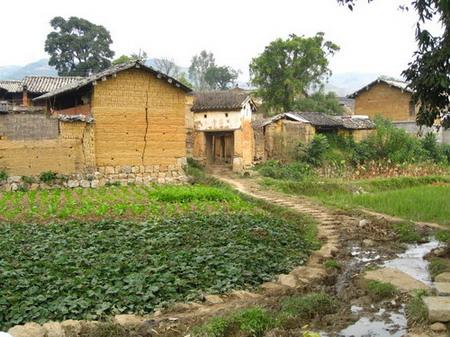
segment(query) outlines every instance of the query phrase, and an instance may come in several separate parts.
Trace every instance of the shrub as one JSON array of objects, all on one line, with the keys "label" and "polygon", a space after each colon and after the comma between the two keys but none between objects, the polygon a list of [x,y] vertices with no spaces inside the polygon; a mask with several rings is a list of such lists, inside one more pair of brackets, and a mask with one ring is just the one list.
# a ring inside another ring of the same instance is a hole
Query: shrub
[{"label": "shrub", "polygon": [[283,164],[277,161],[273,160],[269,160],[264,163],[257,166],[257,170],[262,176],[269,177],[274,179],[297,180],[303,180],[307,177],[312,175],[312,171],[310,166],[307,163],[297,162],[289,164]]},{"label": "shrub", "polygon": [[21,180],[24,184],[28,184],[30,185],[34,183],[35,183],[35,179],[32,177],[27,176],[23,176],[22,175]]},{"label": "shrub", "polygon": [[395,286],[389,283],[372,280],[367,283],[367,290],[369,294],[369,295],[372,299],[377,300],[387,299],[393,297],[398,291]]},{"label": "shrub", "polygon": [[334,313],[337,309],[337,304],[335,300],[330,296],[325,293],[322,292],[318,293],[312,293],[305,295],[301,296],[297,296],[291,297],[283,301],[280,313],[281,320],[287,318],[291,318],[312,319],[317,316],[329,314]]},{"label": "shrub", "polygon": [[430,274],[431,278],[434,280],[435,277],[440,274],[445,272],[450,271],[450,260],[442,258],[439,258],[435,257],[437,258],[432,258],[429,263],[428,267]]},{"label": "shrub", "polygon": [[48,183],[47,184],[51,183],[57,178],[57,174],[55,172],[51,171],[45,171],[47,172],[42,172],[39,177],[39,180],[44,183]]},{"label": "shrub", "polygon": [[0,182],[6,181],[8,178],[8,173],[4,170],[0,170]]},{"label": "shrub", "polygon": [[428,324],[428,311],[423,301],[422,297],[427,295],[426,291],[418,291],[407,301],[405,309],[407,318],[409,326],[422,326]]},{"label": "shrub", "polygon": [[435,236],[438,241],[443,242],[450,242],[450,231],[446,230],[441,230],[437,232],[436,232]]},{"label": "shrub", "polygon": [[318,166],[323,163],[326,151],[331,147],[326,136],[322,134],[316,134],[311,142],[307,144],[301,143],[298,146],[297,152],[297,156],[299,160],[307,163],[314,166]]},{"label": "shrub", "polygon": [[193,336],[206,337],[222,337],[226,336],[226,332],[230,328],[232,321],[229,319],[222,317],[213,318],[205,324],[199,327],[194,328],[192,332]]},{"label": "shrub", "polygon": [[258,337],[263,336],[268,329],[273,326],[273,320],[270,314],[265,310],[261,308],[250,308],[242,311],[235,315],[234,319],[238,326],[239,326],[239,330],[247,334],[252,337]]},{"label": "shrub", "polygon": [[341,267],[340,263],[333,259],[329,259],[330,260],[326,260],[324,263],[325,268],[331,270],[335,269],[337,270],[341,268]]},{"label": "shrub", "polygon": [[415,243],[420,241],[421,237],[420,235],[415,228],[414,224],[410,223],[402,223],[398,224],[394,224],[393,227],[395,233],[396,233],[399,240],[404,243]]},{"label": "shrub", "polygon": [[436,163],[447,163],[447,158],[445,154],[444,155],[443,147],[438,144],[437,142],[437,138],[435,133],[429,132],[421,139],[421,142],[422,146],[426,153],[428,158]]}]

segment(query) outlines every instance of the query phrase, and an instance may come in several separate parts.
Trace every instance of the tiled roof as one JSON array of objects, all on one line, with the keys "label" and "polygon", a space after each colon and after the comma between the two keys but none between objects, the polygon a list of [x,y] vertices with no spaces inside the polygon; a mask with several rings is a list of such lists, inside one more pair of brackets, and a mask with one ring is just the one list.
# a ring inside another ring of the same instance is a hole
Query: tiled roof
[{"label": "tiled roof", "polygon": [[[238,89],[232,89],[230,90],[218,91],[202,92],[198,92],[194,93],[194,100],[193,105],[191,109],[193,112],[212,111],[219,111],[240,110],[243,106],[243,105],[247,100],[251,99],[248,93],[242,90]],[[255,106],[253,102],[253,106]]]},{"label": "tiled roof", "polygon": [[343,125],[345,129],[356,130],[374,129],[376,127],[374,122],[371,120],[366,116],[340,116],[335,118],[341,118]]},{"label": "tiled roof", "polygon": [[88,77],[82,78],[76,81],[73,81],[66,85],[49,92],[34,99],[35,100],[40,100],[45,99],[65,93],[78,90],[79,89],[95,82],[102,79],[106,79],[108,76],[112,76],[119,72],[129,69],[135,68],[139,68],[147,71],[151,73],[161,80],[165,80],[171,85],[175,87],[179,88],[187,92],[191,92],[191,89],[175,79],[152,68],[145,65],[139,61],[133,61],[114,66],[95,74]]},{"label": "tiled roof", "polygon": [[406,92],[411,93],[412,93],[412,90],[408,87],[408,83],[402,81],[379,78],[353,93],[347,96],[349,98],[355,98],[362,92],[366,90],[368,90],[374,85],[380,83],[384,83],[392,87],[394,87]]},{"label": "tiled roof", "polygon": [[11,93],[17,93],[22,91],[22,81],[6,80],[0,80],[0,89],[3,89]]},{"label": "tiled roof", "polygon": [[62,87],[66,85],[83,79],[82,77],[60,77],[38,76],[27,76],[23,79],[22,84],[27,87],[28,92],[38,94],[44,94],[54,90]]}]

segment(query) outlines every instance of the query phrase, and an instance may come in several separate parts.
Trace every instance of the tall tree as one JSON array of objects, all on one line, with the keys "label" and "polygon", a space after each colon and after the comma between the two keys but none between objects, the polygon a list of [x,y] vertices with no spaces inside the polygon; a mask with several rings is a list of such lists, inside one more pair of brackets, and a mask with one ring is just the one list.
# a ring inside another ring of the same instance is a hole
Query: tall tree
[{"label": "tall tree", "polygon": [[215,66],[215,60],[214,56],[210,51],[202,50],[199,55],[195,55],[192,59],[191,64],[189,68],[189,79],[193,85],[195,89],[200,90],[205,90],[210,88],[205,78],[208,68]]},{"label": "tall tree", "polygon": [[238,77],[239,72],[235,70],[230,67],[224,66],[216,66],[214,65],[207,69],[205,76],[205,80],[210,90],[224,90],[229,88],[234,85]]},{"label": "tall tree", "polygon": [[318,112],[322,112],[331,115],[343,115],[345,111],[341,105],[337,96],[334,92],[330,92],[326,93],[322,90],[318,91],[301,99],[295,101],[294,105],[295,111]]},{"label": "tall tree", "polygon": [[264,103],[268,109],[276,111],[288,111],[292,109],[296,100],[302,97],[312,87],[320,86],[323,80],[330,75],[328,56],[332,55],[340,49],[336,44],[325,40],[323,33],[318,33],[312,37],[298,36],[294,34],[290,35],[288,39],[278,39],[272,42],[267,46],[262,54],[252,60],[250,67],[251,82],[258,88],[258,95],[263,99]]},{"label": "tall tree", "polygon": [[166,58],[158,58],[160,59],[155,59],[155,68],[166,75],[177,78],[180,74],[180,67],[176,65],[174,61],[170,59]]},{"label": "tall tree", "polygon": [[[407,69],[403,71],[403,75],[409,83],[409,87],[414,91],[413,98],[416,103],[420,102],[420,107],[418,112],[416,121],[420,125],[432,126],[438,117],[441,121],[443,126],[449,129],[450,125],[449,107],[450,103],[449,99],[450,95],[450,2],[447,0],[408,0],[399,2],[399,7],[405,10],[414,10],[418,15],[418,19],[415,36],[418,46]],[[429,22],[440,22],[442,26],[442,31],[438,34],[433,35],[426,27]],[[358,0],[336,0],[340,3],[346,5],[352,10]],[[369,3],[374,0],[368,0]]]},{"label": "tall tree", "polygon": [[74,75],[85,76],[92,72],[98,72],[112,65],[110,59],[114,56],[114,52],[110,48],[112,41],[109,31],[103,26],[94,24],[84,19],[76,17],[71,17],[67,20],[59,16],[51,19],[50,24],[54,31],[48,34],[45,43],[45,51],[50,54],[49,65],[54,66],[57,70],[59,75],[63,76],[68,75]]}]

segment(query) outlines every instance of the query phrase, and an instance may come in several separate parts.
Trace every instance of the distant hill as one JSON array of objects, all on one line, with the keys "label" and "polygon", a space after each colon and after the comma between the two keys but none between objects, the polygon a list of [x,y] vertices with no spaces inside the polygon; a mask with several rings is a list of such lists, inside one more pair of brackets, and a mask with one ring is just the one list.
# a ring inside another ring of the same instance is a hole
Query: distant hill
[{"label": "distant hill", "polygon": [[[379,77],[382,74],[355,72],[348,72],[346,73],[334,73],[325,86],[325,91],[334,91],[339,96],[344,96],[354,92]],[[42,59],[35,62],[22,66],[15,65],[7,66],[0,66],[0,79],[19,80],[28,75],[53,76],[57,75],[56,70],[48,65],[48,59]],[[153,67],[155,66],[155,59],[151,58],[147,60],[146,64]],[[249,84],[244,82],[239,82],[239,86],[245,87]],[[188,68],[180,67],[181,72],[187,73]]]}]

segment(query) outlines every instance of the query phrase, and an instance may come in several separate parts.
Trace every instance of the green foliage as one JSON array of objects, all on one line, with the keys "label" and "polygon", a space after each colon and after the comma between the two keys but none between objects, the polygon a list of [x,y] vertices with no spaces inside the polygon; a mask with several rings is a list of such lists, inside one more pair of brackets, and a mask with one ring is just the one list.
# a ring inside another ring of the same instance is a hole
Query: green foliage
[{"label": "green foliage", "polygon": [[[76,319],[98,319],[110,314],[127,312],[146,313],[172,302],[198,299],[204,293],[219,293],[241,288],[253,287],[291,269],[307,260],[310,250],[316,246],[306,239],[304,218],[289,220],[252,208],[247,202],[245,207],[239,206],[242,200],[187,203],[183,191],[180,204],[171,199],[176,213],[161,210],[158,204],[148,203],[145,208],[154,208],[153,214],[147,215],[145,222],[120,221],[48,223],[44,226],[32,223],[4,224],[0,227],[0,246],[9,248],[0,250],[0,257],[2,272],[2,286],[0,290],[0,329],[6,329],[13,325],[31,321],[42,322],[52,320],[60,321],[68,317]],[[115,199],[113,210],[97,208],[89,197],[89,191],[79,190],[80,196],[74,207],[88,217],[98,211],[114,216],[114,212],[126,212],[128,205],[122,191],[143,192],[135,187],[130,189],[114,188],[104,195]],[[48,206],[49,212],[61,212],[66,206],[55,206],[62,196],[66,197],[66,191],[54,190],[39,192],[39,204]],[[36,199],[36,190],[23,194]],[[236,203],[235,211],[224,205]],[[151,193],[149,198],[159,198]]]},{"label": "green foliage", "polygon": [[0,170],[0,182],[6,181],[7,180],[9,176],[6,170]]},{"label": "green foliage", "polygon": [[284,164],[278,161],[273,160],[269,160],[261,164],[256,167],[257,170],[262,176],[276,179],[297,180],[303,180],[312,174],[312,171],[309,165],[301,162],[296,162],[288,164]]},{"label": "green foliage", "polygon": [[324,33],[317,33],[314,37],[309,37],[299,36],[292,34],[285,40],[280,38],[272,42],[267,46],[262,54],[252,60],[250,67],[251,81],[258,89],[258,94],[269,108],[275,111],[292,111],[295,101],[304,96],[311,87],[320,85],[325,77],[330,74],[328,56],[333,54],[340,49],[337,45],[329,41],[324,41]]},{"label": "green foliage", "polygon": [[447,163],[447,156],[445,155],[443,147],[439,144],[437,142],[437,138],[435,133],[428,132],[421,140],[421,143],[423,148],[425,151],[428,158],[437,163]]},{"label": "green foliage", "polygon": [[112,41],[109,31],[105,27],[94,24],[84,19],[76,17],[71,17],[67,20],[59,16],[54,18],[49,22],[54,31],[48,34],[45,43],[45,51],[50,54],[49,65],[55,66],[60,76],[86,76],[91,72],[95,73],[107,68],[111,65],[110,59],[114,56],[114,52],[110,48]]},{"label": "green foliage", "polygon": [[148,57],[146,52],[144,51],[139,51],[139,53],[138,54],[134,53],[129,56],[127,55],[122,55],[112,61],[112,65],[117,65],[125,63],[139,61],[143,63],[145,63]]},{"label": "green foliage", "polygon": [[239,312],[234,316],[234,320],[237,324],[239,326],[239,330],[245,333],[250,337],[262,337],[267,330],[272,327],[274,323],[272,318],[270,314],[265,310],[261,308],[256,307],[243,310]]},{"label": "green foliage", "polygon": [[408,326],[425,326],[428,322],[428,311],[424,303],[422,298],[427,295],[427,292],[422,290],[423,291],[418,291],[410,298],[406,304],[405,309],[406,315],[408,322]]},{"label": "green foliage", "polygon": [[290,297],[283,301],[279,315],[279,319],[282,321],[290,318],[294,318],[308,320],[315,318],[317,316],[321,316],[334,313],[337,309],[337,302],[329,295],[320,291],[320,293],[312,293],[305,295]]},{"label": "green foliage", "polygon": [[45,171],[47,172],[43,172],[39,175],[39,179],[41,182],[49,184],[56,180],[57,176],[57,175],[55,172],[51,171]]},{"label": "green foliage", "polygon": [[397,224],[394,224],[393,227],[395,234],[396,232],[397,238],[401,241],[399,242],[408,243],[416,243],[420,241],[421,237],[420,233],[416,230],[415,225],[412,223],[401,223]]},{"label": "green foliage", "polygon": [[446,272],[450,272],[450,261],[449,259],[439,258],[435,257],[435,258],[430,259],[428,268],[430,273],[431,278],[434,280],[435,277],[440,274]]},{"label": "green foliage", "polygon": [[340,115],[344,114],[344,108],[340,104],[338,98],[335,93],[332,92],[326,93],[322,91],[318,91],[308,96],[296,100],[293,106],[295,111],[303,111],[322,112],[331,115]]},{"label": "green foliage", "polygon": [[192,332],[193,336],[204,337],[223,337],[227,336],[227,333],[232,323],[231,319],[223,317],[214,317],[205,324],[201,326],[194,328]]},{"label": "green foliage", "polygon": [[207,69],[205,76],[205,81],[210,89],[215,90],[224,90],[228,89],[234,85],[238,77],[239,73],[235,70],[230,67],[226,66],[216,66],[214,65]]},{"label": "green foliage", "polygon": [[333,259],[329,259],[324,262],[324,266],[326,269],[333,270],[337,270],[341,269],[341,267],[340,263]]},{"label": "green foliage", "polygon": [[30,185],[36,182],[34,178],[32,177],[27,176],[23,176],[22,175],[21,180],[24,184],[26,184]]},{"label": "green foliage", "polygon": [[445,242],[450,242],[450,231],[446,230],[440,230],[435,233],[435,236],[438,241]]},{"label": "green foliage", "polygon": [[326,136],[322,134],[316,134],[311,142],[307,144],[300,143],[298,146],[297,155],[299,160],[307,163],[314,166],[318,166],[322,164],[324,160],[326,151],[328,150],[330,146],[328,140]]},{"label": "green foliage", "polygon": [[392,298],[394,296],[398,293],[398,291],[396,287],[389,283],[372,280],[370,280],[367,284],[367,289],[369,296],[375,300],[380,300]]}]

